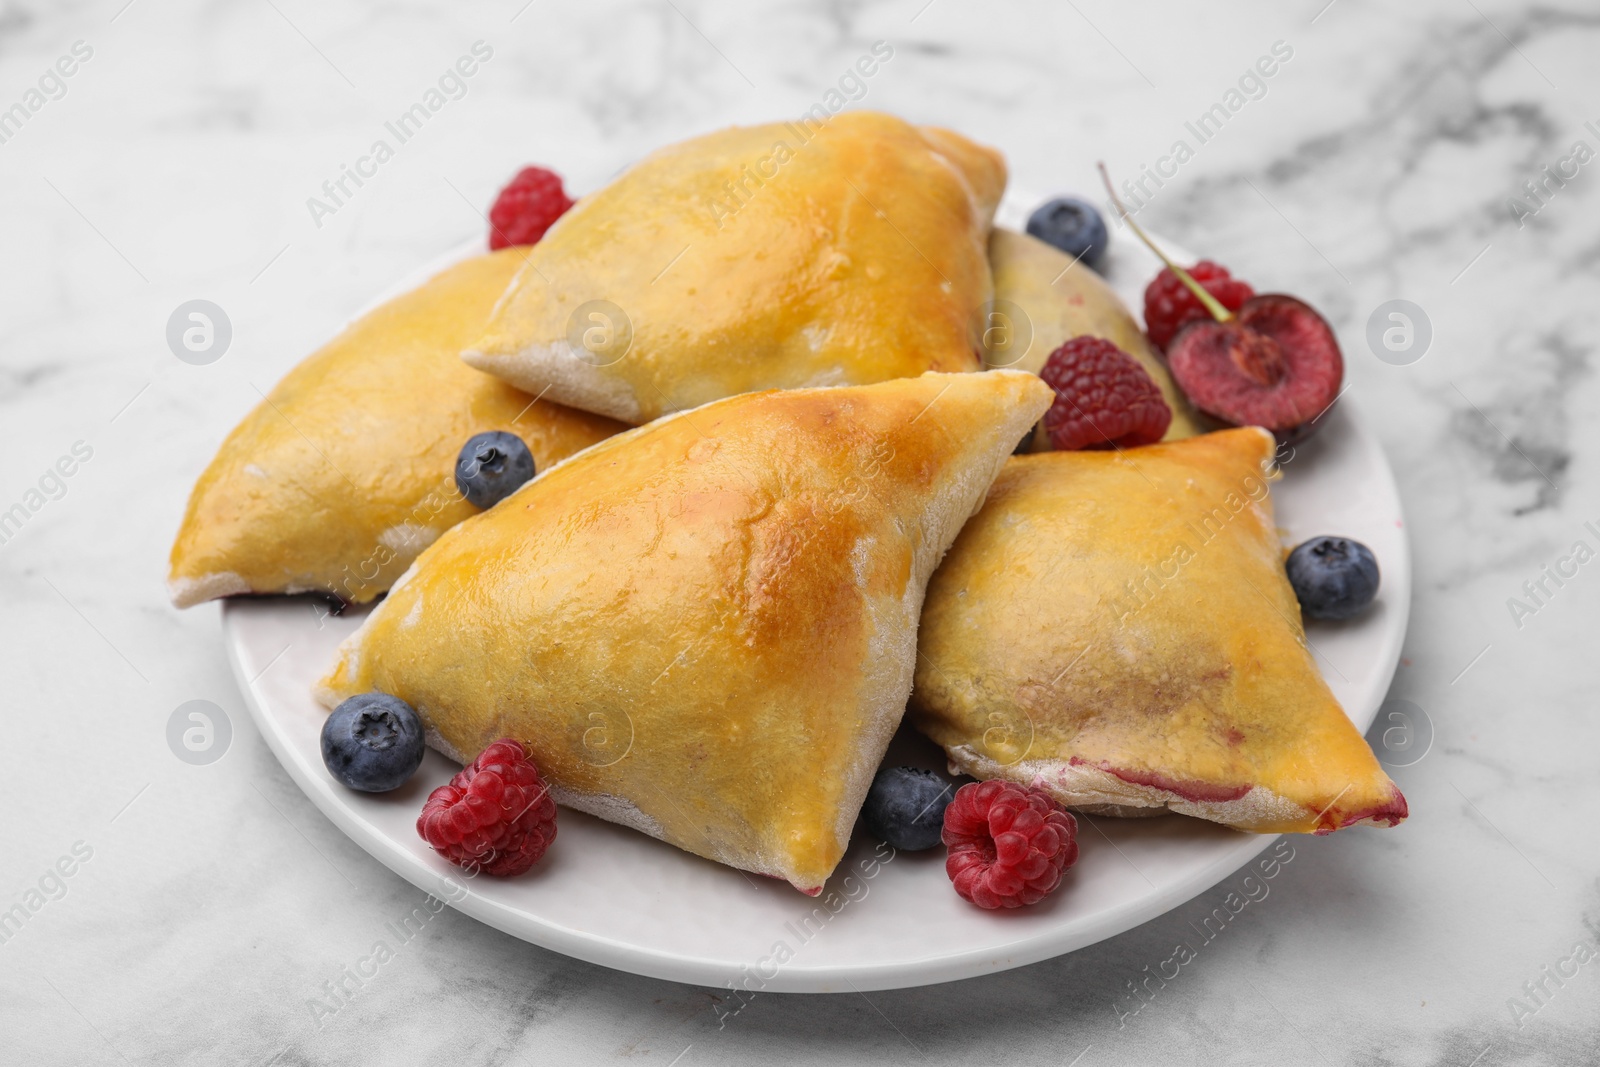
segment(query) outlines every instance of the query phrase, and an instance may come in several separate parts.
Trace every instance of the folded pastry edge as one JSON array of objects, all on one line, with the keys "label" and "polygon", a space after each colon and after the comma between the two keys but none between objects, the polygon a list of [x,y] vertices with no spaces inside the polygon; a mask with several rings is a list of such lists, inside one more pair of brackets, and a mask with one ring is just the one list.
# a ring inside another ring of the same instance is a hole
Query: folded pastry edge
[{"label": "folded pastry edge", "polygon": [[[208,601],[252,592],[250,583],[236,572],[213,572],[196,576],[170,576],[165,584],[169,599],[175,608],[186,609]],[[300,592],[309,590],[293,590]]]},{"label": "folded pastry edge", "polygon": [[[1319,812],[1257,784],[1230,790],[1219,789],[1216,797],[1187,796],[1173,789],[1132,781],[1084,760],[1034,759],[1004,765],[980,753],[971,745],[958,745],[945,748],[951,772],[986,780],[998,778],[1048,792],[1063,805],[1093,814],[1105,813],[1123,817],[1160,814],[1170,811],[1254,833],[1309,832],[1320,836],[1356,825],[1392,827],[1408,818],[1408,805],[1398,786],[1389,780],[1390,800],[1354,811],[1333,810],[1338,798]],[[1334,819],[1324,819],[1332,810]]]},{"label": "folded pastry edge", "polygon": [[551,344],[535,344],[509,351],[492,351],[476,346],[463,350],[459,356],[466,364],[533,395],[545,396],[559,404],[637,425],[643,421],[643,409],[633,388],[620,378],[603,374],[581,357],[569,342],[559,341]]}]

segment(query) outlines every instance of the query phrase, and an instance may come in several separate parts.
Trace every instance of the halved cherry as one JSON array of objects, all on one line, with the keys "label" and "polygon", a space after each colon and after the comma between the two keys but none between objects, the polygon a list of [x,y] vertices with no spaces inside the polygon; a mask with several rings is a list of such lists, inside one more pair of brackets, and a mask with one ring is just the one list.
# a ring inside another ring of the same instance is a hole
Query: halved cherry
[{"label": "halved cherry", "polygon": [[1223,421],[1239,425],[1257,425],[1273,431],[1282,440],[1298,440],[1313,432],[1339,395],[1343,377],[1343,359],[1334,331],[1320,314],[1298,298],[1282,294],[1261,294],[1246,301],[1237,313],[1231,312],[1182,268],[1173,263],[1126,212],[1102,163],[1100,168],[1106,187],[1123,220],[1207,309],[1216,321],[1192,323],[1182,329],[1166,347],[1167,363],[1175,381],[1196,408]]},{"label": "halved cherry", "polygon": [[1181,330],[1168,347],[1167,358],[1174,380],[1198,409],[1232,424],[1262,426],[1284,437],[1312,427],[1338,397],[1343,375],[1343,358],[1333,330],[1316,311],[1297,298],[1282,294],[1262,294],[1248,300],[1228,322],[1195,322]]}]

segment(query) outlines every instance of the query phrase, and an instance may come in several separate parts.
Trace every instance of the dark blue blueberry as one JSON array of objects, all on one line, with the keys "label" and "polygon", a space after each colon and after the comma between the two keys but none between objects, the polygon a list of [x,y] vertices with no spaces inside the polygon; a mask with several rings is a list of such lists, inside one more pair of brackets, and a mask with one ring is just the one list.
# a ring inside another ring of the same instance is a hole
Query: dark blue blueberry
[{"label": "dark blue blueberry", "polygon": [[868,831],[884,842],[899,850],[916,851],[928,849],[940,844],[945,810],[953,797],[955,787],[934,772],[907,767],[880,768],[871,785],[862,809],[862,819]]},{"label": "dark blue blueberry", "polygon": [[527,445],[516,435],[501,431],[489,431],[471,437],[458,455],[455,473],[456,484],[468,502],[481,509],[487,509],[505,498],[535,475],[534,459]]},{"label": "dark blue blueberry", "polygon": [[1092,267],[1096,266],[1108,245],[1109,235],[1102,217],[1092,204],[1076,197],[1064,197],[1048,201],[1033,212],[1026,225],[1026,232]]},{"label": "dark blue blueberry", "polygon": [[1375,598],[1380,582],[1379,568],[1373,553],[1363,544],[1348,538],[1321,536],[1302,543],[1291,552],[1286,562],[1286,570],[1304,614],[1308,618],[1330,620],[1348,619],[1365,609]]},{"label": "dark blue blueberry", "polygon": [[370,692],[346,699],[326,718],[321,735],[321,750],[325,765],[332,776],[351,789],[366,792],[385,792],[399,787],[413,775],[422,761],[425,749],[424,730],[417,713],[405,702],[383,693]]}]

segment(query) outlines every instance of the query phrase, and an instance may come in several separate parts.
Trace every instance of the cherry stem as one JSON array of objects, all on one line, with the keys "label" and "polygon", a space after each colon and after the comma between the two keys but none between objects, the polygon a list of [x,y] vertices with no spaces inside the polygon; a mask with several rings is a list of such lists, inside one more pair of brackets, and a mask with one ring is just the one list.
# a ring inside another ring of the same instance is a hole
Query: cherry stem
[{"label": "cherry stem", "polygon": [[1217,322],[1227,323],[1233,319],[1233,314],[1191,276],[1188,271],[1174,263],[1132,218],[1115,191],[1105,164],[1101,161],[1097,165],[1112,203],[1117,209],[1119,217],[1136,235],[1195,296]]}]

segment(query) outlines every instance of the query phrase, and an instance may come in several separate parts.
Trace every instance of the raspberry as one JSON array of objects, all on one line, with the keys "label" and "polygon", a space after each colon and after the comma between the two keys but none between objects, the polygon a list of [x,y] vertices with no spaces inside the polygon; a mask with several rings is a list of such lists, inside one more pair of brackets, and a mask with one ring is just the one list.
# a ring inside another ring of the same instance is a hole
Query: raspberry
[{"label": "raspberry", "polygon": [[[1195,320],[1211,320],[1212,316],[1192,293],[1169,268],[1163,268],[1146,288],[1144,314],[1148,338],[1156,348],[1163,351],[1182,327]],[[1249,283],[1232,277],[1227,268],[1208,260],[1202,260],[1189,270],[1190,275],[1230,311],[1236,311],[1255,294]]]},{"label": "raspberry", "polygon": [[417,823],[417,831],[430,846],[455,865],[499,876],[521,875],[539,861],[556,835],[556,808],[543,781],[520,741],[503,739],[488,746],[475,761],[429,795]]},{"label": "raspberry", "polygon": [[1064,870],[1075,864],[1078,854],[1076,819],[1045,793],[998,779],[961,786],[946,811],[942,839],[949,850],[945,869],[959,895],[983,909],[1012,908],[1035,903],[1058,887]]},{"label": "raspberry", "polygon": [[1086,335],[1073,338],[1051,353],[1039,375],[1058,395],[1042,420],[1054,447],[1059,450],[1136,446],[1160,442],[1173,416],[1158,387],[1142,366],[1110,341]]},{"label": "raspberry", "polygon": [[499,193],[489,215],[491,226],[489,248],[495,250],[514,245],[531,245],[537,243],[545,233],[575,202],[565,194],[560,176],[545,168],[530,166],[522,169]]}]

